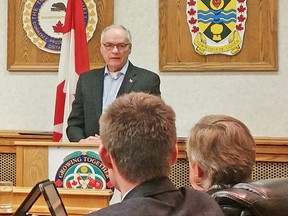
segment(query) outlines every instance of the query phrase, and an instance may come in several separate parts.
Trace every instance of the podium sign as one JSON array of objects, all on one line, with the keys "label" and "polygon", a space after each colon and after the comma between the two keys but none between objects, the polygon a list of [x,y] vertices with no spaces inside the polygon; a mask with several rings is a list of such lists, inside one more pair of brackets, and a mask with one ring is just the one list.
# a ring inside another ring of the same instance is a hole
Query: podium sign
[{"label": "podium sign", "polygon": [[110,180],[108,176],[108,171],[102,162],[100,158],[96,147],[49,147],[48,155],[48,160],[49,178],[54,180],[57,187],[71,188],[84,189],[111,189],[112,185]]}]

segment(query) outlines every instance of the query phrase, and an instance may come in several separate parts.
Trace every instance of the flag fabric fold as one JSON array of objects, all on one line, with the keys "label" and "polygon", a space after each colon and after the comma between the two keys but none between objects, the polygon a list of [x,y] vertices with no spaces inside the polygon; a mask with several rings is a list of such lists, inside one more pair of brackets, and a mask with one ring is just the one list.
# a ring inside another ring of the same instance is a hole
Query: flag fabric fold
[{"label": "flag fabric fold", "polygon": [[68,0],[67,3],[65,19],[63,29],[63,35],[61,47],[58,76],[58,83],[56,91],[56,97],[54,119],[53,142],[64,142],[68,141],[66,134],[67,120],[72,108],[72,103],[75,97],[76,87],[78,79],[80,74],[90,69],[88,47],[86,35],[86,27],[84,18],[83,5],[82,0]]}]

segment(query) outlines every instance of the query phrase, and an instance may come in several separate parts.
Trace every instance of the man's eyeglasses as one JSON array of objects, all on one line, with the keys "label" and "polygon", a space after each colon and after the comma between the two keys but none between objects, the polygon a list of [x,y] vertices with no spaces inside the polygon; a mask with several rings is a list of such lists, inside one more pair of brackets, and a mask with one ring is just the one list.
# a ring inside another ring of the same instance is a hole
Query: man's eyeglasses
[{"label": "man's eyeglasses", "polygon": [[107,43],[102,43],[106,50],[108,51],[112,51],[116,45],[116,48],[120,51],[124,50],[129,44],[130,46],[130,43],[121,43],[117,44]]}]

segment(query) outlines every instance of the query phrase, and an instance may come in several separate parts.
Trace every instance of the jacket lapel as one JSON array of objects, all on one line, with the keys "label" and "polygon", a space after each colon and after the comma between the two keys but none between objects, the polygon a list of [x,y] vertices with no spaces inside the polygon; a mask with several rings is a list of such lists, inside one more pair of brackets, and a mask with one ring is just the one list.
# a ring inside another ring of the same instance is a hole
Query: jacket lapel
[{"label": "jacket lapel", "polygon": [[131,92],[131,90],[133,86],[137,81],[137,74],[135,70],[134,69],[134,65],[130,62],[129,61],[129,65],[126,72],[124,79],[118,92],[117,96],[121,95],[125,93]]},{"label": "jacket lapel", "polygon": [[101,67],[100,71],[95,70],[95,71],[96,72],[92,73],[92,77],[89,77],[90,81],[91,82],[87,82],[87,86],[85,87],[89,88],[86,90],[90,92],[89,93],[87,97],[89,97],[88,101],[91,103],[93,103],[94,110],[101,113],[102,111],[102,106],[103,88],[104,72],[104,68],[102,69]]}]

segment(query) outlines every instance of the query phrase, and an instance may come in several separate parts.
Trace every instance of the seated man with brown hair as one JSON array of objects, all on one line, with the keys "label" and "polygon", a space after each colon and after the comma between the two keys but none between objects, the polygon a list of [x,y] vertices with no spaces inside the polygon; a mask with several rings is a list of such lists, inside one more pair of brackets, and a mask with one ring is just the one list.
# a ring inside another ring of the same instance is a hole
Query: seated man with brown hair
[{"label": "seated man with brown hair", "polygon": [[239,120],[229,116],[221,115],[209,115],[201,119],[191,130],[186,145],[190,169],[190,182],[195,189],[204,190],[213,196],[221,207],[226,216],[284,216],[288,215],[288,210],[287,206],[288,200],[288,179],[277,179],[261,180],[252,182],[251,177],[256,155],[255,148],[255,142],[248,128]]},{"label": "seated man with brown hair", "polygon": [[131,215],[136,216],[196,216],[223,216],[222,211],[213,198],[207,194],[190,188],[176,188],[169,178],[171,166],[176,162],[178,153],[175,120],[175,114],[172,108],[164,103],[160,97],[144,93],[131,93],[119,97],[105,110],[100,119],[100,135],[102,143],[99,149],[100,156],[104,164],[108,169],[110,179],[114,186],[121,192],[122,198],[122,202],[114,204],[95,212],[91,213],[90,216],[106,216],[108,215],[127,216]]},{"label": "seated man with brown hair", "polygon": [[190,180],[192,187],[199,190],[212,191],[231,187],[238,183],[251,181],[253,167],[255,163],[256,153],[255,151],[256,147],[255,141],[248,128],[240,121],[230,116],[222,115],[209,115],[202,118],[191,130],[186,143],[186,147],[189,161],[190,171]]}]

